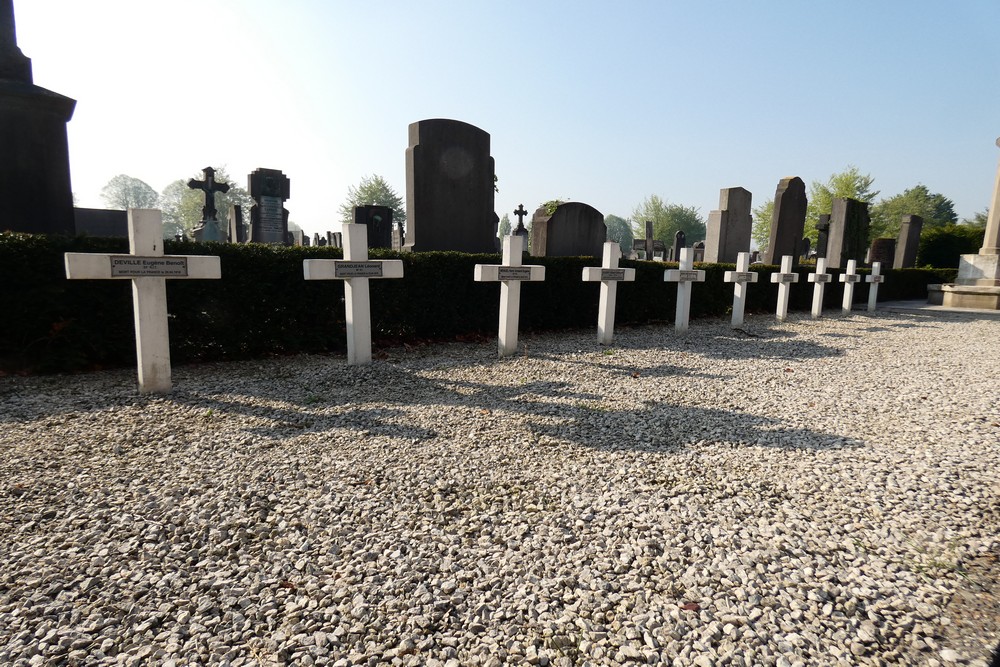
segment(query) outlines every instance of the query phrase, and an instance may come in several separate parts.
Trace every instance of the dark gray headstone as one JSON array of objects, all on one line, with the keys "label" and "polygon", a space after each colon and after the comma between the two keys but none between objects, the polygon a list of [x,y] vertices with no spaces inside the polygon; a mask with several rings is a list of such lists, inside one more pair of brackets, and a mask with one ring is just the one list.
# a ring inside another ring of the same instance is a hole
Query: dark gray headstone
[{"label": "dark gray headstone", "polygon": [[809,238],[803,238],[801,242],[800,249],[800,258],[804,261],[809,259],[811,248],[811,242]]},{"label": "dark gray headstone", "polygon": [[80,236],[99,237],[115,237],[128,238],[128,218],[127,211],[117,210],[82,208],[74,208],[75,228],[75,233]]},{"label": "dark gray headstone", "polygon": [[892,268],[911,268],[915,266],[920,237],[923,223],[922,217],[918,215],[903,215]]},{"label": "dark gray headstone", "polygon": [[750,263],[753,264],[761,262],[761,254],[759,250],[755,250],[750,253]]},{"label": "dark gray headstone", "polygon": [[74,235],[75,227],[66,125],[72,117],[76,101],[33,84],[31,60],[24,56],[17,45],[12,0],[0,0],[0,229],[19,232]]},{"label": "dark gray headstone", "polygon": [[354,224],[365,224],[368,228],[368,248],[393,248],[393,242],[392,236],[393,230],[393,215],[391,207],[368,205],[366,206],[356,206],[354,210]]},{"label": "dark gray headstone", "polygon": [[692,247],[693,253],[693,262],[704,262],[705,260],[706,247],[704,241],[699,241],[694,243]]},{"label": "dark gray headstone", "polygon": [[683,230],[678,230],[675,234],[673,245],[671,251],[671,261],[678,262],[680,258],[680,250],[686,246],[686,236]]},{"label": "dark gray headstone", "polygon": [[307,234],[303,233],[302,240],[302,245],[305,247],[311,247],[311,240],[309,236]]},{"label": "dark gray headstone", "polygon": [[816,227],[818,236],[816,248],[816,257],[825,259],[829,240],[830,214],[820,214]]},{"label": "dark gray headstone", "polygon": [[284,203],[290,196],[290,181],[280,170],[259,168],[248,176],[248,191],[254,202],[250,212],[250,242],[278,245],[287,245],[288,218],[289,213],[284,207]]},{"label": "dark gray headstone", "polygon": [[720,189],[720,199],[719,210],[711,211],[708,218],[705,249],[705,262],[736,263],[738,252],[747,252],[750,246],[752,227],[751,207],[752,195],[749,191],[741,187]]},{"label": "dark gray headstone", "polygon": [[448,250],[472,253],[495,252],[497,217],[494,210],[494,161],[490,154],[490,135],[479,128],[460,121],[444,119],[428,119],[409,125],[409,146],[406,151],[407,213],[405,250],[414,251]]},{"label": "dark gray headstone", "polygon": [[397,252],[402,250],[405,242],[405,234],[402,222],[398,222],[393,225],[392,236],[392,249]]},{"label": "dark gray headstone", "polygon": [[543,215],[532,219],[531,254],[536,257],[549,256],[584,256],[601,257],[603,253],[603,245],[608,234],[603,215],[596,209],[586,204],[577,202],[568,202],[559,205],[550,217]]},{"label": "dark gray headstone", "polygon": [[[314,233],[312,246],[316,247],[320,247],[321,245],[325,245],[325,239],[322,239],[318,232]],[[323,241],[323,243],[320,242]]]},{"label": "dark gray headstone", "polygon": [[787,177],[780,181],[775,194],[773,214],[770,230],[769,243],[763,257],[764,263],[773,265],[780,264],[781,258],[786,255],[793,256],[793,262],[797,263],[799,245],[803,237],[807,203],[804,181],[798,177]]},{"label": "dark gray headstone", "polygon": [[833,198],[829,237],[826,255],[828,268],[846,268],[848,260],[855,259],[859,265],[864,263],[867,249],[870,221],[867,203],[847,198]]},{"label": "dark gray headstone", "polygon": [[880,262],[883,270],[890,268],[895,257],[896,245],[896,240],[892,238],[878,238],[873,240],[868,253],[869,264],[876,262]]}]

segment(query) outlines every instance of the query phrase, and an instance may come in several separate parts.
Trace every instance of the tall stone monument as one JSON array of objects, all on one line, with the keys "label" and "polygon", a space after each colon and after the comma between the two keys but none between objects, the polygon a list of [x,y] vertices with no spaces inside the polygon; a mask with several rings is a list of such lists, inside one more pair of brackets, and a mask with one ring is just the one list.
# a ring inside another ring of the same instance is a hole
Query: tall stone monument
[{"label": "tall stone monument", "polygon": [[277,245],[290,245],[288,233],[288,220],[289,212],[284,207],[284,202],[290,198],[290,179],[279,170],[259,168],[248,176],[248,191],[254,202],[250,212],[250,242]]},{"label": "tall stone monument", "polygon": [[[978,254],[961,255],[959,263],[958,276],[955,283],[928,286],[929,298],[930,303],[952,307],[1000,310],[1000,165],[998,165],[994,188],[988,215],[983,245]],[[1000,148],[1000,137],[995,143]]]},{"label": "tall stone monument", "polygon": [[763,263],[773,265],[785,255],[792,256],[794,264],[799,254],[799,249],[804,230],[807,202],[804,182],[798,177],[785,177],[779,183],[775,195],[768,247],[763,257]]},{"label": "tall stone monument", "polygon": [[704,261],[714,263],[736,263],[739,252],[747,252],[750,246],[752,227],[751,209],[752,193],[741,187],[721,188],[719,210],[710,211],[708,219]]},{"label": "tall stone monument", "polygon": [[891,266],[895,269],[915,267],[923,221],[922,217],[918,215],[903,215],[895,252],[895,257]]},{"label": "tall stone monument", "polygon": [[75,230],[66,125],[72,117],[76,101],[33,84],[31,61],[17,47],[13,7],[13,0],[0,0],[0,231],[6,230],[31,233],[74,234]]},{"label": "tall stone monument", "polygon": [[214,176],[216,171],[211,167],[205,167],[203,171],[203,180],[190,179],[187,185],[192,189],[204,191],[205,197],[205,205],[202,209],[202,217],[201,226],[194,229],[195,240],[201,242],[225,242],[228,236],[227,232],[221,228],[218,219],[215,197],[216,192],[226,193],[230,188],[229,184],[216,182]]},{"label": "tall stone monument", "polygon": [[867,203],[848,198],[833,198],[828,241],[825,255],[828,268],[843,268],[847,266],[847,261],[853,259],[859,264],[864,264],[868,243],[870,220]]},{"label": "tall stone monument", "polygon": [[494,161],[490,154],[490,135],[478,127],[456,120],[430,119],[409,124],[409,146],[406,150],[407,214],[405,251],[455,251],[471,253],[491,253],[496,251],[496,230],[498,219],[494,211]]}]

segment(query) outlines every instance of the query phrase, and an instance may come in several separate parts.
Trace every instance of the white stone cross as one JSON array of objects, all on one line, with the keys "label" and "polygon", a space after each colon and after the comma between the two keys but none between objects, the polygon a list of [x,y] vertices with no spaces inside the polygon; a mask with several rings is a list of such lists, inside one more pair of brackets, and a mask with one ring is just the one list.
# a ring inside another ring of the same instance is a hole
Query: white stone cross
[{"label": "white stone cross", "polygon": [[759,276],[757,272],[750,272],[749,252],[739,252],[737,258],[736,271],[726,271],[724,275],[724,282],[734,282],[734,297],[732,309],[732,319],[731,326],[736,329],[743,325],[745,306],[747,295],[747,283],[757,283]]},{"label": "white stone cross", "polygon": [[489,265],[477,264],[474,268],[474,280],[480,282],[501,282],[500,295],[498,350],[500,357],[513,355],[517,349],[521,281],[545,281],[545,267],[538,265],[521,265],[525,237],[521,235],[510,235],[503,238],[502,265]]},{"label": "white stone cross", "polygon": [[854,287],[854,283],[859,282],[862,277],[856,273],[856,260],[851,259],[847,263],[846,273],[840,275],[840,282],[844,283],[844,290],[842,306],[842,312],[846,313],[850,313],[852,309]]},{"label": "white stone cross", "polygon": [[825,287],[826,283],[831,281],[832,275],[826,272],[827,258],[817,258],[816,263],[816,272],[808,275],[808,281],[814,283],[814,290],[811,314],[814,319],[819,319],[822,315]]},{"label": "white stone cross", "polygon": [[782,256],[780,272],[771,275],[771,282],[779,284],[777,301],[776,316],[778,321],[785,321],[787,318],[788,304],[790,293],[790,285],[799,281],[799,274],[792,272],[792,265],[793,257],[789,255]]},{"label": "white stone cross", "polygon": [[872,262],[871,274],[865,277],[866,282],[871,283],[868,301],[868,312],[875,312],[876,307],[878,288],[880,283],[884,282],[885,276],[881,274],[881,262]]},{"label": "white stone cross", "polygon": [[144,209],[128,209],[128,226],[130,255],[116,255],[97,253],[64,253],[67,279],[127,279],[132,281],[139,393],[165,393],[171,390],[171,373],[165,279],[221,279],[220,257],[216,256],[182,255],[163,255],[162,219],[160,210]]},{"label": "white stone cross", "polygon": [[619,268],[619,260],[622,254],[619,245],[615,242],[609,241],[604,243],[602,267],[583,267],[583,281],[601,281],[599,308],[598,327],[598,339],[601,344],[610,345],[613,339],[616,305],[617,283],[621,281],[634,281],[636,270],[631,268]]},{"label": "white stone cross", "polygon": [[705,270],[693,270],[693,248],[687,247],[680,249],[679,269],[666,270],[664,274],[664,280],[668,282],[677,282],[678,286],[675,316],[675,331],[686,331],[688,328],[692,286],[692,282],[705,282]]},{"label": "white stone cross", "polygon": [[372,362],[370,293],[369,279],[403,278],[403,264],[401,260],[368,260],[368,229],[365,224],[342,224],[342,243],[344,260],[308,259],[302,262],[305,280],[344,280],[347,339],[347,365],[362,365]]}]

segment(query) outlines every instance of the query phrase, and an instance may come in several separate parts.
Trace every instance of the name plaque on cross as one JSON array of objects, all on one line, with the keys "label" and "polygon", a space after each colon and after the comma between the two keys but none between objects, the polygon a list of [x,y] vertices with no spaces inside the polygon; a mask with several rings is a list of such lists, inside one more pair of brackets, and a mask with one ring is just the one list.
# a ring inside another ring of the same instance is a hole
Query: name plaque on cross
[{"label": "name plaque on cross", "polygon": [[601,269],[600,276],[600,281],[626,281],[626,269]]},{"label": "name plaque on cross", "polygon": [[334,278],[383,278],[383,262],[379,261],[356,261],[334,260]]},{"label": "name plaque on cross", "polygon": [[820,283],[824,283],[831,282],[832,278],[832,274],[820,273],[810,274],[808,275],[809,282]]},{"label": "name plaque on cross", "polygon": [[510,280],[519,281],[532,281],[532,271],[530,266],[514,267],[499,266],[497,270],[497,281],[504,281]]},{"label": "name plaque on cross", "polygon": [[120,255],[109,256],[112,278],[121,277],[125,278],[140,277],[188,277],[188,262],[186,257],[169,258],[167,257]]},{"label": "name plaque on cross", "polygon": [[758,273],[749,271],[750,261],[749,262],[750,252],[739,252],[737,256],[736,271],[725,271],[724,276],[724,282],[734,282],[734,297],[732,309],[732,319],[731,324],[733,328],[738,328],[743,325],[748,283],[756,283],[758,279]]},{"label": "name plaque on cross", "polygon": [[686,271],[680,270],[678,276],[678,281],[698,281],[701,272],[697,271]]},{"label": "name plaque on cross", "polygon": [[757,272],[739,271],[734,272],[726,272],[725,277],[725,282],[734,282],[738,283],[745,282],[757,282]]}]

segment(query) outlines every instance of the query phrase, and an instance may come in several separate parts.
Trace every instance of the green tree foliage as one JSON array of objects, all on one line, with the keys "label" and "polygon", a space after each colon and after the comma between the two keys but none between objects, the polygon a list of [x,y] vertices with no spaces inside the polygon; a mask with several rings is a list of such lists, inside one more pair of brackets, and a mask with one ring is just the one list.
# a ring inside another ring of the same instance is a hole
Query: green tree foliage
[{"label": "green tree foliage", "polygon": [[923,230],[920,238],[917,255],[917,266],[940,268],[958,268],[960,255],[977,253],[982,245],[985,234],[985,228],[980,228],[967,225],[946,225]]},{"label": "green tree foliage", "polygon": [[626,255],[630,253],[633,245],[634,235],[630,221],[614,215],[605,215],[605,222],[607,229],[607,240],[618,243],[622,251],[622,253]]},{"label": "green tree foliage", "polygon": [[157,208],[159,197],[156,191],[142,180],[123,174],[119,174],[111,179],[102,189],[101,197],[109,209],[126,210],[130,208]]},{"label": "green tree foliage", "polygon": [[752,240],[760,251],[763,252],[767,250],[770,239],[770,226],[772,221],[774,209],[774,203],[773,199],[769,199],[753,208],[753,218],[751,236]]},{"label": "green tree foliage", "polygon": [[897,195],[880,201],[871,210],[871,238],[888,237],[897,237],[903,215],[920,215],[923,219],[923,229],[954,225],[957,221],[953,201],[938,193],[931,193],[925,185],[918,185]]},{"label": "green tree foliage", "polygon": [[635,208],[631,219],[639,225],[644,225],[645,221],[653,221],[653,238],[663,241],[668,246],[673,243],[676,231],[683,231],[685,235],[685,240],[688,245],[706,238],[706,224],[695,207],[688,207],[678,204],[670,204],[656,195],[651,195]]},{"label": "green tree foliage", "polygon": [[[202,223],[202,210],[205,204],[205,191],[189,188],[187,184],[191,178],[202,180],[204,175],[200,171],[191,177],[171,182],[165,187],[160,196],[160,206],[164,222],[163,232],[165,238],[172,238],[181,232],[188,238],[192,238],[193,230]],[[215,204],[219,223],[222,229],[228,233],[230,205],[238,205],[242,208],[244,225],[248,225],[253,200],[245,189],[234,184],[233,180],[227,173],[224,166],[215,170],[215,182],[230,184],[230,190],[225,193],[215,193]]]},{"label": "green tree foliage", "polygon": [[553,199],[545,202],[541,204],[538,208],[544,209],[545,215],[549,216],[553,215],[555,211],[558,207],[566,202],[566,200],[560,199]]},{"label": "green tree foliage", "polygon": [[975,213],[972,218],[963,219],[961,224],[985,229],[988,219],[989,209],[987,208],[982,211]]},{"label": "green tree foliage", "polygon": [[864,202],[871,202],[879,195],[879,191],[871,189],[875,179],[869,174],[862,174],[856,166],[850,165],[843,171],[832,175],[825,184],[815,180],[810,185],[808,197],[804,236],[810,238],[814,247],[818,238],[816,227],[820,214],[830,214],[832,210],[832,202],[834,198],[849,198]]},{"label": "green tree foliage", "polygon": [[505,214],[501,217],[498,229],[498,237],[502,239],[502,238],[511,234],[512,225],[508,214]]},{"label": "green tree foliage", "polygon": [[340,206],[339,211],[341,223],[354,223],[354,210],[355,206],[375,205],[389,207],[392,211],[394,223],[406,223],[406,210],[404,201],[386,181],[380,175],[364,176],[357,186],[348,186],[347,201]]}]

